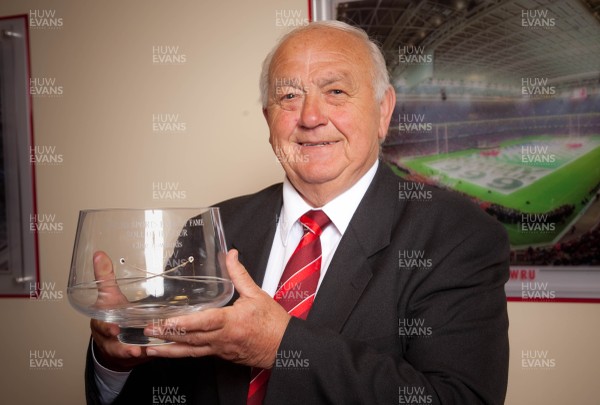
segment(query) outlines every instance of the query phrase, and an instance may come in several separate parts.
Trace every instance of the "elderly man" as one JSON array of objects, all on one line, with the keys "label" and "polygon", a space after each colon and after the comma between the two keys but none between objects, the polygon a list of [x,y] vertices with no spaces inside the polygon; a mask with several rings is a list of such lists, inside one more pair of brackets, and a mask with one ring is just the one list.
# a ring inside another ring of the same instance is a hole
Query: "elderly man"
[{"label": "elderly man", "polygon": [[[286,173],[285,181],[254,194],[224,202],[219,205],[230,250],[226,263],[238,295],[231,306],[204,311],[170,320],[170,324],[187,332],[169,337],[175,344],[144,348],[118,343],[116,325],[92,321],[92,342],[85,375],[89,403],[155,403],[156,393],[172,392],[171,402],[182,399],[188,404],[389,404],[400,403],[447,404],[502,404],[505,396],[508,366],[507,317],[504,284],[508,278],[508,245],[504,230],[473,204],[456,195],[426,186],[418,196],[400,192],[416,185],[398,178],[378,159],[379,148],[386,135],[396,99],[380,51],[362,31],[337,21],[302,26],[284,37],[264,62],[261,83],[264,112],[270,131],[270,142]],[[105,255],[98,254],[94,257],[97,274],[111,274],[111,262]],[[165,336],[165,331],[147,328],[146,335]]]}]

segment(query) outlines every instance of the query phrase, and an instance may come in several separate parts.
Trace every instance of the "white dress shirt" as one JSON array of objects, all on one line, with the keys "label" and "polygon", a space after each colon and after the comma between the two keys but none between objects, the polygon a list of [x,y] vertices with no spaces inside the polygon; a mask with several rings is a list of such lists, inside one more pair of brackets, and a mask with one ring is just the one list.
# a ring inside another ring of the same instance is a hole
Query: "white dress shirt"
[{"label": "white dress shirt", "polygon": [[283,203],[262,286],[263,290],[273,297],[286,264],[298,245],[304,233],[303,227],[299,221],[300,217],[311,209],[322,209],[330,219],[332,223],[324,229],[320,237],[322,249],[322,263],[320,277],[317,288],[317,292],[339,243],[349,224],[354,213],[370,184],[378,167],[378,160],[369,171],[352,187],[332,200],[322,207],[311,207],[301,196],[286,177],[283,184]]},{"label": "white dress shirt", "polygon": [[[320,237],[322,249],[322,261],[320,277],[317,289],[317,293],[338,245],[366,191],[374,178],[379,163],[377,159],[372,167],[352,187],[329,202],[322,207],[311,207],[301,196],[286,177],[283,184],[283,202],[262,286],[263,290],[273,297],[275,293],[286,264],[299,243],[304,233],[303,228],[299,221],[300,217],[311,209],[322,209],[330,219],[332,223],[324,229]],[[94,356],[95,379],[100,392],[100,402],[104,405],[110,404],[118,395],[125,383],[130,372],[115,372],[100,365]]]}]

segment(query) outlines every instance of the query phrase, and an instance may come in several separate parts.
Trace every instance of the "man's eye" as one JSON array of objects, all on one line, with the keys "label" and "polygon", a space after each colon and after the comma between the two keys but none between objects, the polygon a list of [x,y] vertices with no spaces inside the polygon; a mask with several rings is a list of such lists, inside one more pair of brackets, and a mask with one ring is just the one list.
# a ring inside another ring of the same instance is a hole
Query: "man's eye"
[{"label": "man's eye", "polygon": [[291,93],[284,95],[284,99],[289,100],[296,98],[296,95],[292,93]]},{"label": "man's eye", "polygon": [[334,89],[330,91],[331,93],[335,95],[339,95],[344,94],[344,91],[339,89]]}]

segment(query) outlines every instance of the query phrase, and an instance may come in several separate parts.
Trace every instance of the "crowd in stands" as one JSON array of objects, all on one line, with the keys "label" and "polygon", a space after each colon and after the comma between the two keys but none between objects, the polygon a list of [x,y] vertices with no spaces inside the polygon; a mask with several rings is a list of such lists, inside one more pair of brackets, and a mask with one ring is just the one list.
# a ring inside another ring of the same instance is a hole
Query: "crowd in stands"
[{"label": "crowd in stands", "polygon": [[550,116],[548,117],[536,117],[514,119],[478,121],[442,124],[436,130],[436,124],[432,127],[432,131],[424,132],[402,132],[392,126],[385,144],[389,146],[396,145],[406,148],[416,144],[427,147],[435,147],[439,145],[443,150],[448,143],[448,152],[473,148],[477,148],[479,143],[484,140],[488,143],[497,143],[513,139],[519,139],[525,136],[544,135],[570,135],[576,129],[577,137],[600,133],[600,116],[581,118],[577,123],[575,118],[567,116]]},{"label": "crowd in stands", "polygon": [[394,162],[400,161],[403,157],[416,156],[426,156],[438,154],[438,145],[434,142],[425,142],[421,143],[417,143],[407,144],[400,146],[383,145],[383,153],[387,161]]},{"label": "crowd in stands", "polygon": [[[523,251],[519,251],[513,259],[514,264],[521,265],[560,266],[596,266],[600,265],[600,225],[596,225],[596,227],[577,238],[566,242],[558,243],[550,247],[530,247]],[[595,198],[596,200],[600,198],[600,182],[589,190],[588,196],[581,203],[586,204],[590,199]],[[575,230],[575,225],[571,229],[572,234]]]},{"label": "crowd in stands", "polygon": [[587,196],[582,199],[581,203],[582,207],[589,203],[591,199],[596,199],[596,200],[600,199],[600,182],[590,189]]},{"label": "crowd in stands", "polygon": [[539,248],[529,248],[517,256],[515,264],[522,265],[557,266],[571,266],[575,265],[588,266],[596,266],[600,265],[600,227],[587,232],[577,239],[562,243],[558,243],[551,247]]},{"label": "crowd in stands", "polygon": [[[573,100],[562,98],[555,98],[525,101],[510,100],[487,102],[482,101],[452,100],[442,101],[422,100],[400,101],[396,106],[385,145],[390,146],[398,145],[402,147],[402,156],[423,156],[429,153],[450,152],[472,148],[476,148],[483,138],[488,142],[499,142],[534,135],[573,135],[582,136],[600,133],[600,116],[588,114],[600,112],[600,95],[595,94],[581,100]],[[413,122],[416,120],[430,125],[431,131],[400,129],[398,124],[407,118]]]},{"label": "crowd in stands", "polygon": [[599,181],[596,185],[589,190],[589,194],[590,196],[596,194],[596,197],[598,197],[598,194],[597,194],[600,190],[600,183]]},{"label": "crowd in stands", "polygon": [[525,102],[515,100],[495,101],[480,101],[452,100],[451,96],[447,101],[413,100],[405,102],[400,100],[397,104],[392,119],[392,124],[398,124],[398,118],[405,114],[416,114],[425,116],[425,122],[440,123],[449,123],[463,121],[472,121],[532,117],[592,113],[600,111],[600,95],[588,95],[584,100],[572,100],[561,98],[542,99]]},{"label": "crowd in stands", "polygon": [[[600,266],[600,225],[596,228],[583,234],[579,238],[571,240],[567,242],[559,243],[549,247],[530,247],[514,256],[510,263],[514,265],[562,266]],[[572,205],[564,205],[549,213],[546,221],[551,222],[560,223],[568,218],[572,213],[575,207]],[[469,197],[481,206],[486,212],[490,213],[490,206],[493,205],[497,208],[503,208],[505,212],[510,211],[508,208],[475,199],[472,197]],[[520,221],[520,217],[516,218],[513,212],[507,219]],[[595,196],[600,199],[600,192]],[[574,225],[571,231],[575,231]]]},{"label": "crowd in stands", "polygon": [[[523,216],[532,214],[497,204],[490,203],[486,210],[487,213],[493,216],[502,223],[511,224],[519,224],[522,220]],[[543,213],[544,215],[544,220],[550,223],[563,223],[566,219],[572,215],[576,207],[571,204],[565,204],[554,209],[554,210]]]},{"label": "crowd in stands", "polygon": [[471,200],[485,210],[489,207],[490,203],[451,188],[443,184],[428,176],[417,173],[406,167],[400,164],[396,163],[398,161],[392,160],[386,160],[389,164],[395,167],[404,174],[403,177],[408,180],[429,185],[437,188],[444,189],[460,194],[465,197]]}]

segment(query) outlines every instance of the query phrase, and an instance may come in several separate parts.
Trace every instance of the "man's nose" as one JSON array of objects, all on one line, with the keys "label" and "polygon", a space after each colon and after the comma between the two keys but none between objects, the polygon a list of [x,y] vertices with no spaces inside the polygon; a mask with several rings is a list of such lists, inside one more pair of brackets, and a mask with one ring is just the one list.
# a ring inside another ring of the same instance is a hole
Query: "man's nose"
[{"label": "man's nose", "polygon": [[319,95],[309,92],[306,95],[302,106],[299,123],[302,127],[309,128],[314,128],[320,125],[325,125],[327,122],[327,118],[323,103]]}]

